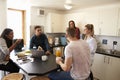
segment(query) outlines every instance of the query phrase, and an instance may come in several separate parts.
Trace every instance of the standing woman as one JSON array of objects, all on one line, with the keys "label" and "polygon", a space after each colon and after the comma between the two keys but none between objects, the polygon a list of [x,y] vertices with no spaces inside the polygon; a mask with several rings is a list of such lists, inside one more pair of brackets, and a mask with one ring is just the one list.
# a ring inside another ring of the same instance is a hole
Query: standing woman
[{"label": "standing woman", "polygon": [[15,72],[19,72],[19,69],[17,65],[9,58],[11,51],[13,51],[13,50],[17,45],[18,44],[20,43],[21,39],[18,39],[14,44],[13,41],[14,34],[12,29],[7,28],[5,29],[4,30],[1,35],[0,38],[0,70],[2,70],[7,71],[11,73]]},{"label": "standing woman", "polygon": [[[84,28],[85,36],[84,40],[87,40],[85,41],[89,44],[91,55],[91,66],[92,66],[94,58],[94,55],[97,48],[97,43],[94,37],[94,28],[93,24],[89,24],[85,25],[85,30]],[[91,70],[90,74],[91,80],[93,80],[93,75]]]},{"label": "standing woman", "polygon": [[79,28],[75,26],[75,22],[72,20],[70,20],[69,23],[69,28],[74,28],[76,32],[76,35],[77,39],[80,39],[80,32]]},{"label": "standing woman", "polygon": [[95,52],[97,48],[97,43],[94,37],[94,28],[93,24],[89,24],[85,25],[84,33],[85,31],[85,36],[84,40],[87,40],[85,41],[89,44],[91,55],[91,65],[92,65],[94,57]]}]

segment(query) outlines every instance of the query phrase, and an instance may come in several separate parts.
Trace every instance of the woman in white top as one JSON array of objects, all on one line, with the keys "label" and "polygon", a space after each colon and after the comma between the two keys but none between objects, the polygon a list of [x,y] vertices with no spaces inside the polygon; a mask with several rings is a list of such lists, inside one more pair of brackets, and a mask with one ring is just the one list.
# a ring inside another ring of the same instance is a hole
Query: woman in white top
[{"label": "woman in white top", "polygon": [[13,36],[14,38],[13,30],[8,28],[4,29],[4,30],[1,35],[0,38],[0,70],[2,70],[10,72],[10,73],[15,72],[19,72],[19,69],[17,65],[9,58],[10,54],[10,53],[17,45],[18,44],[20,43],[21,39],[18,39],[14,44],[13,41]]},{"label": "woman in white top", "polygon": [[57,72],[53,72],[49,74],[49,78],[52,80],[86,80],[88,77],[90,73],[90,51],[89,46],[86,41],[79,39],[77,39],[76,34],[76,33],[75,29],[71,28],[68,28],[67,30],[66,37],[69,41],[69,43],[65,48],[65,60],[63,61],[61,57],[56,57],[56,63],[60,65],[60,66],[63,70],[64,71]]},{"label": "woman in white top", "polygon": [[[97,48],[97,43],[94,37],[94,28],[93,24],[89,24],[85,25],[85,30],[84,28],[85,36],[84,40],[87,40],[85,41],[89,44],[91,55],[91,66],[92,66],[94,58],[95,52]],[[93,76],[92,71],[90,74],[91,80],[93,80]]]},{"label": "woman in white top", "polygon": [[94,28],[93,24],[89,24],[85,25],[85,30],[84,28],[85,36],[84,40],[87,40],[85,41],[89,44],[91,55],[91,66],[92,64],[94,59],[94,55],[97,48],[97,43],[95,38],[94,37]]}]

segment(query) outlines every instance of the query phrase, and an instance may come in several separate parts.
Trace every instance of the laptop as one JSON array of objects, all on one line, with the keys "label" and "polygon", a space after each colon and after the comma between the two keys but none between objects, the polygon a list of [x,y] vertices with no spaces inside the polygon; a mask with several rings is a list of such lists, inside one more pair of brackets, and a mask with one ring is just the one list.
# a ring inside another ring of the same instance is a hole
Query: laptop
[{"label": "laptop", "polygon": [[65,36],[61,36],[63,37],[60,37],[61,45],[65,46],[66,44],[67,46],[67,40]]},{"label": "laptop", "polygon": [[[19,44],[18,43],[14,50],[17,52],[21,52],[23,47],[24,47],[24,41],[23,38]],[[13,42],[15,43],[17,39],[14,39]]]},{"label": "laptop", "polygon": [[31,50],[32,56],[34,58],[41,58],[41,56],[45,54],[43,50],[42,51],[36,50]]}]

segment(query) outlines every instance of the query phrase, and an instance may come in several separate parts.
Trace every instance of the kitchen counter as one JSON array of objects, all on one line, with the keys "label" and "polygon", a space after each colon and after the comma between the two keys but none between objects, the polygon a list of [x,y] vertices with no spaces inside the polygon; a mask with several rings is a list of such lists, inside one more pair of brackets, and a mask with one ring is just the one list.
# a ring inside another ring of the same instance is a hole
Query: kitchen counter
[{"label": "kitchen counter", "polygon": [[102,49],[98,49],[97,48],[96,53],[109,56],[120,58],[120,51],[112,52]]}]

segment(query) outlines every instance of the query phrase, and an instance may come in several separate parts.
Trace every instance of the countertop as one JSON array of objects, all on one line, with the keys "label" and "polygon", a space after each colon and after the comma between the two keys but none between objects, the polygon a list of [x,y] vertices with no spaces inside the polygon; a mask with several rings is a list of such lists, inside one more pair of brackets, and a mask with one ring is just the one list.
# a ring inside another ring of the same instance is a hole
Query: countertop
[{"label": "countertop", "polygon": [[120,51],[117,51],[113,52],[103,49],[98,49],[97,48],[96,53],[99,54],[110,56],[118,58],[120,58]]}]

